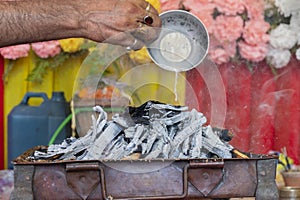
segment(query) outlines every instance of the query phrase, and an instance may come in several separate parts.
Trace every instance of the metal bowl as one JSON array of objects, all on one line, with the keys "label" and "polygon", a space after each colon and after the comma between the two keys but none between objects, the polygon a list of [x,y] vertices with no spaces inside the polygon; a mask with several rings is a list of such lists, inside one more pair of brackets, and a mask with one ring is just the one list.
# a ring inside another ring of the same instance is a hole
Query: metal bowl
[{"label": "metal bowl", "polygon": [[153,61],[160,67],[170,71],[186,71],[191,69],[199,65],[203,60],[206,56],[208,52],[209,42],[209,35],[203,23],[197,17],[190,13],[186,11],[180,10],[170,10],[159,15],[162,21],[162,26],[159,37],[154,42],[147,46],[148,52]]},{"label": "metal bowl", "polygon": [[280,199],[287,199],[291,200],[296,199],[294,200],[299,199],[300,199],[300,188],[294,187],[281,187],[279,191],[280,195]]},{"label": "metal bowl", "polygon": [[296,170],[289,170],[291,171],[287,171],[281,172],[282,175],[286,186],[296,187],[300,188],[300,171]]}]

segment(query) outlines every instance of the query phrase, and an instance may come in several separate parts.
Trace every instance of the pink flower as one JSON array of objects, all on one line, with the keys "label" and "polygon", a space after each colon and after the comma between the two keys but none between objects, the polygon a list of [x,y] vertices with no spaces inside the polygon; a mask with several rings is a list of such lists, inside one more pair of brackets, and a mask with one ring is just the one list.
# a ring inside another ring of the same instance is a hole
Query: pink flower
[{"label": "pink flower", "polygon": [[269,23],[265,22],[264,20],[260,20],[256,19],[257,20],[250,20],[246,22],[245,29],[244,27],[243,37],[247,43],[251,45],[255,45],[263,43],[267,43],[269,40],[269,36],[267,33],[270,27]]},{"label": "pink flower", "polygon": [[243,21],[241,17],[239,16],[227,16],[221,15],[217,17],[215,21],[213,32],[216,38],[222,42],[232,42],[238,39],[241,35],[243,31]]},{"label": "pink flower", "polygon": [[216,64],[220,64],[228,62],[229,60],[235,56],[236,52],[236,42],[224,43],[223,44],[221,43],[212,36],[210,39],[210,43],[209,52],[210,57]]},{"label": "pink flower", "polygon": [[39,42],[31,44],[33,50],[39,57],[44,58],[53,57],[61,52],[61,49],[59,41],[55,40],[52,41],[40,42]]},{"label": "pink flower", "polygon": [[229,56],[232,58],[236,55],[237,49],[237,45],[236,41],[232,42],[223,44],[223,46]]},{"label": "pink flower", "polygon": [[264,19],[264,1],[262,0],[242,0],[244,1],[244,5],[246,8],[248,17],[251,19]]},{"label": "pink flower", "polygon": [[20,44],[22,45],[18,45],[6,47],[0,48],[0,54],[6,59],[11,59],[15,60],[22,57],[27,57],[30,49],[30,45],[28,44]]},{"label": "pink flower", "polygon": [[213,3],[212,4],[212,0],[185,0],[183,3],[184,7],[188,10],[193,13],[194,12],[203,12],[205,10],[209,12],[209,15],[212,15],[215,7],[217,6]]},{"label": "pink flower", "polygon": [[242,57],[248,60],[253,62],[257,62],[261,61],[266,57],[267,51],[267,44],[263,43],[259,45],[251,45],[246,43],[242,41],[238,43],[239,51],[239,52]]},{"label": "pink flower", "polygon": [[215,8],[215,4],[212,3],[211,0],[185,0],[183,3],[184,7],[187,9],[201,20],[207,29],[210,34],[211,32],[212,34],[214,25],[213,12]]},{"label": "pink flower", "polygon": [[220,64],[227,63],[230,59],[230,58],[227,53],[226,50],[220,47],[218,48],[217,48],[213,50],[209,51],[209,55],[213,62],[217,63],[215,64]]},{"label": "pink flower", "polygon": [[238,13],[240,14],[244,12],[245,9],[244,4],[242,0],[213,0],[214,4],[215,3],[218,10],[218,11],[227,15],[234,15]]},{"label": "pink flower", "polygon": [[161,11],[163,12],[169,10],[177,10],[179,8],[180,4],[181,1],[179,0],[160,0],[161,6]]}]

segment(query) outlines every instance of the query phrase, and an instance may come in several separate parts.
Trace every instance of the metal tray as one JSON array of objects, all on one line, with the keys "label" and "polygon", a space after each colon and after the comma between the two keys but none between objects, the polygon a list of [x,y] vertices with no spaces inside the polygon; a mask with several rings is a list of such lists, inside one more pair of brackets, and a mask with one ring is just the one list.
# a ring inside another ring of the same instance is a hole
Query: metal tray
[{"label": "metal tray", "polygon": [[[36,147],[24,153],[14,161],[14,179],[15,185],[10,199],[90,199],[202,199],[206,198],[215,199],[224,199],[236,197],[256,197],[256,200],[274,200],[279,199],[277,187],[275,182],[277,157],[258,155],[251,155],[249,159],[242,159],[238,158],[228,159],[203,159],[181,160],[130,160],[108,161],[93,160],[87,161],[59,161],[29,162],[24,159],[41,147]],[[145,173],[135,169],[150,168],[154,166],[163,166]]]}]

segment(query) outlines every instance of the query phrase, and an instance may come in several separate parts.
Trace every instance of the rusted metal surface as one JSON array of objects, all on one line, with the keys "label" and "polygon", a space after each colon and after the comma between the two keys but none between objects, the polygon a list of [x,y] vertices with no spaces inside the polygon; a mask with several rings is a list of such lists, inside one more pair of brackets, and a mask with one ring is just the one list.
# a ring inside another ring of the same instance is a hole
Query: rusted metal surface
[{"label": "rusted metal surface", "polygon": [[[23,162],[20,158],[15,164],[15,188],[10,199],[29,199],[126,199],[198,199],[209,198],[213,199],[218,198],[247,197],[256,197],[257,200],[274,200],[278,199],[278,193],[275,181],[276,163],[277,158],[273,157],[258,157],[260,158],[240,159],[203,159],[183,160],[165,161],[159,160],[143,161],[139,160],[131,161],[113,161],[112,164],[99,161],[72,161],[50,162]],[[153,165],[156,164],[163,166],[148,172],[134,172],[134,169]],[[133,171],[121,170],[130,167]]]}]

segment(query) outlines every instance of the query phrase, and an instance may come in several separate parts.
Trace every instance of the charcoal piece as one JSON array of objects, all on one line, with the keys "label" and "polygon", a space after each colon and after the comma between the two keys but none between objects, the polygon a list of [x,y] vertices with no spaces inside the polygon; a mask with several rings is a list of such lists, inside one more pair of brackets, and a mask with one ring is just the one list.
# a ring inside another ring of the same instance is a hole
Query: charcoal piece
[{"label": "charcoal piece", "polygon": [[191,158],[199,158],[201,157],[202,141],[202,129],[193,136],[195,137],[192,137],[191,144],[191,152],[190,154]]},{"label": "charcoal piece", "polygon": [[182,146],[182,151],[184,155],[187,155],[190,148],[190,138],[188,137],[183,141]]},{"label": "charcoal piece", "polygon": [[180,113],[179,113],[170,117],[168,117],[160,118],[159,121],[160,121],[168,126],[174,125],[175,124],[180,123],[186,120],[190,117],[190,113],[188,112],[182,112]]},{"label": "charcoal piece", "polygon": [[136,129],[136,126],[130,126],[132,127],[128,127],[128,128],[124,130],[125,136],[125,138],[132,139],[134,138]]},{"label": "charcoal piece", "polygon": [[108,156],[103,158],[104,159],[114,160],[118,160],[128,156],[130,153],[131,152],[126,152],[125,149],[128,144],[123,138],[116,143]]},{"label": "charcoal piece", "polygon": [[172,126],[167,126],[167,128],[169,135],[170,140],[173,140],[176,134],[179,130],[178,123],[175,123],[177,124],[173,124]]},{"label": "charcoal piece", "polygon": [[158,143],[157,141],[153,147],[153,150],[144,158],[146,159],[152,159],[159,158],[159,155],[163,152],[163,148],[164,144],[162,140],[159,140]]},{"label": "charcoal piece", "polygon": [[186,107],[178,106],[174,106],[166,104],[161,103],[157,101],[147,101],[147,102],[138,107],[128,107],[128,112],[131,118],[135,123],[139,123],[148,125],[150,124],[149,120],[155,118],[160,118],[170,111],[169,116],[172,116],[186,110],[188,108]]},{"label": "charcoal piece", "polygon": [[36,151],[34,155],[29,158],[35,160],[41,159],[64,160],[76,159],[79,160],[102,159],[121,159],[128,158],[132,159],[131,155],[138,152],[139,154],[138,158],[152,159],[159,158],[169,158],[173,159],[186,158],[209,158],[213,157],[224,158],[232,158],[231,152],[234,148],[227,143],[233,136],[226,130],[214,128],[204,125],[207,121],[205,116],[194,109],[188,112],[187,107],[178,106],[174,106],[153,101],[149,101],[139,107],[128,107],[125,113],[119,114],[115,114],[112,121],[107,121],[107,115],[101,107],[97,106],[93,109],[99,113],[98,118],[92,115],[92,126],[86,135],[80,138],[70,138],[66,140],[61,144],[50,145],[47,151]]},{"label": "charcoal piece", "polygon": [[124,153],[126,154],[130,155],[129,154],[134,152],[137,149],[140,142],[140,137],[141,139],[144,130],[144,126],[142,125],[137,125],[135,128],[135,134],[134,136],[128,145],[126,146],[125,151],[129,153]]},{"label": "charcoal piece", "polygon": [[154,144],[157,138],[158,133],[150,130],[149,133],[149,137],[148,135],[146,146],[144,150],[146,150],[141,153],[146,154],[147,154],[151,151],[152,147]]},{"label": "charcoal piece", "polygon": [[166,145],[165,143],[163,147],[162,154],[163,158],[167,159],[167,157],[168,159],[170,154],[171,148],[171,144],[170,143],[166,143]]},{"label": "charcoal piece", "polygon": [[213,130],[219,137],[222,141],[227,142],[231,141],[233,137],[233,134],[227,129],[222,129],[214,127]]},{"label": "charcoal piece", "polygon": [[182,130],[177,133],[173,141],[176,148],[186,140],[186,139],[200,130],[201,125],[198,121],[194,121],[189,124]]},{"label": "charcoal piece", "polygon": [[108,126],[103,132],[94,142],[87,155],[87,159],[97,159],[101,158],[101,155],[106,146],[110,144],[109,143],[113,141],[113,140],[122,130],[122,128],[117,124],[113,122],[111,122]]},{"label": "charcoal piece", "polygon": [[112,116],[112,121],[116,123],[125,128],[127,128],[134,127],[136,123],[134,122],[128,112],[126,112],[122,114],[117,113]]},{"label": "charcoal piece", "polygon": [[103,157],[105,157],[105,158],[110,154],[112,153],[112,149],[117,145],[115,144],[122,142],[120,141],[124,140],[124,137],[121,135],[117,137],[117,138],[107,145],[108,146],[104,149],[103,153]]},{"label": "charcoal piece", "polygon": [[216,133],[212,130],[211,126],[207,126],[204,131],[203,134],[203,148],[205,148],[210,152],[219,156],[219,158],[232,158],[231,149],[232,151],[233,147],[226,143],[222,142]]}]

